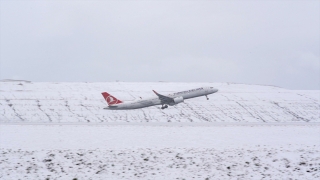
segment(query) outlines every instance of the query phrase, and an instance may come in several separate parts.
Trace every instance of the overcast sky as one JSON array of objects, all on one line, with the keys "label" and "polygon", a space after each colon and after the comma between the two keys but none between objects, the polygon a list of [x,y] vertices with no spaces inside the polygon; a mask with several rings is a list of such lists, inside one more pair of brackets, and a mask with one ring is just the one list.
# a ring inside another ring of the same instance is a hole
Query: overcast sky
[{"label": "overcast sky", "polygon": [[90,82],[101,81],[162,81],[185,82],[228,82],[273,85],[291,89],[320,89],[320,1],[316,0],[310,1],[159,1],[107,1],[1,1],[0,32],[0,79],[21,79],[35,81],[86,81]]}]

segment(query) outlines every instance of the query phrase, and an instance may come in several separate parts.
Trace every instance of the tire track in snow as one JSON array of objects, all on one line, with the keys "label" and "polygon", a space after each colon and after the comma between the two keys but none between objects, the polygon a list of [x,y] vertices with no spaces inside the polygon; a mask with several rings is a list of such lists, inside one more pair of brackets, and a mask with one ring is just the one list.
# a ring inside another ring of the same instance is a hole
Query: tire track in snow
[{"label": "tire track in snow", "polygon": [[10,100],[6,99],[5,101],[7,102],[9,107],[11,107],[14,113],[20,120],[24,121],[24,120],[21,116],[21,115],[17,113],[15,107],[14,109],[13,104],[10,103]]},{"label": "tire track in snow", "polygon": [[257,114],[258,118],[253,115],[245,106],[236,101],[235,102],[244,109],[253,117],[257,119],[259,119],[263,121],[264,122],[266,122],[263,118],[258,115]]},{"label": "tire track in snow", "polygon": [[286,107],[282,107],[278,104],[280,103],[274,102],[272,102],[272,103],[286,112],[290,114],[298,119],[302,120],[306,122],[309,122],[311,120],[306,119],[302,117],[301,117],[295,113],[291,111],[287,108]]}]

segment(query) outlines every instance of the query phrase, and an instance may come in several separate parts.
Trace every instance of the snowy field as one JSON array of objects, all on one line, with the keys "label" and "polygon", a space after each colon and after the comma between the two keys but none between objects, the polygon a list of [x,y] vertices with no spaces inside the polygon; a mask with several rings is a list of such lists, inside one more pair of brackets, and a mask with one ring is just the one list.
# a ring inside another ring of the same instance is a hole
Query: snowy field
[{"label": "snowy field", "polygon": [[[23,81],[2,81],[0,87],[0,179],[82,179],[188,179],[320,179],[320,91],[289,90],[271,86],[219,83],[131,83],[119,82],[97,83],[39,83]],[[106,91],[122,100],[132,100],[154,96],[152,88],[163,94],[195,88],[202,86],[212,86],[219,89],[219,93],[211,94],[208,102],[205,97],[192,99],[164,110],[154,107],[125,111],[111,111],[103,110],[107,105],[100,93]]]},{"label": "snowy field", "polygon": [[1,125],[1,134],[0,179],[70,179],[74,178],[83,179],[223,179],[316,179],[320,178],[320,125],[254,125],[198,126],[170,126],[92,125],[8,125]]},{"label": "snowy field", "polygon": [[[224,83],[171,83],[165,82],[143,83],[114,82],[100,83],[47,83],[16,81],[12,81],[6,82],[4,81],[0,83],[0,122],[69,122],[67,123],[76,122],[100,123],[109,122],[156,122],[320,122],[320,91],[291,90],[270,86],[238,84]],[[150,107],[138,110],[122,111],[110,111],[102,109],[108,105],[103,98],[101,92],[107,91],[119,99],[124,101],[150,97],[156,97],[152,90],[156,90],[160,93],[164,94],[196,88],[203,86],[212,86],[219,89],[219,92],[211,95],[209,102],[203,97],[187,100],[183,103],[177,105],[164,110],[159,109],[159,107]]]}]

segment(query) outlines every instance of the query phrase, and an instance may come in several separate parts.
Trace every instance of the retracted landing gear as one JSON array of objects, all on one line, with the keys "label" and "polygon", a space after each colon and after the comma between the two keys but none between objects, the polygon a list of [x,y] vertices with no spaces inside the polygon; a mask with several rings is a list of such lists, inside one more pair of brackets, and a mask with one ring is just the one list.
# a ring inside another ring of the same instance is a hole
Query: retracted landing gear
[{"label": "retracted landing gear", "polygon": [[169,108],[168,107],[168,105],[162,105],[161,109]]},{"label": "retracted landing gear", "polygon": [[206,94],[207,101],[208,100],[210,99],[208,98]]}]

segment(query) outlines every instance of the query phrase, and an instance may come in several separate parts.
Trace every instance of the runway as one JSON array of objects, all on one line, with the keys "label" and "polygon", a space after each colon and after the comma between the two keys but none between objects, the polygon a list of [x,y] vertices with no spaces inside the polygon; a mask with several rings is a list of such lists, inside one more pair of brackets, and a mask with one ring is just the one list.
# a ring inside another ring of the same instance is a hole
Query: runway
[{"label": "runway", "polygon": [[235,125],[225,125],[219,124],[215,126],[211,123],[209,127],[202,124],[190,126],[191,124],[186,125],[180,124],[170,125],[145,125],[139,124],[131,125],[115,124],[111,125],[89,124],[36,124],[31,125],[32,124],[0,124],[0,140],[1,148],[14,149],[84,149],[95,149],[100,148],[104,149],[115,148],[162,148],[166,147],[197,148],[234,148],[258,146],[278,147],[283,146],[320,146],[320,129],[319,125],[303,124],[295,125],[291,123],[279,125],[273,124],[265,124],[247,125],[243,124]]}]

